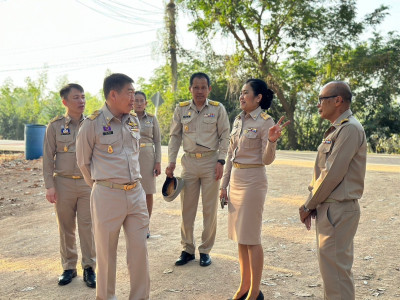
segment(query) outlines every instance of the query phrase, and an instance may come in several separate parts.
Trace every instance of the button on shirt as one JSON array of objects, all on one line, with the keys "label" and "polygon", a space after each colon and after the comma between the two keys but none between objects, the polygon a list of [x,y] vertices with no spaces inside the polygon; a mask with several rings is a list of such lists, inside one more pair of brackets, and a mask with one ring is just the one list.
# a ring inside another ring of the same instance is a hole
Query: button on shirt
[{"label": "button on shirt", "polygon": [[157,118],[154,116],[146,113],[146,110],[143,115],[139,117],[141,131],[140,129],[140,143],[153,143],[155,151],[155,163],[161,163],[161,139],[160,130]]},{"label": "button on shirt", "polygon": [[84,120],[83,115],[80,121],[72,119],[67,113],[64,116],[56,117],[48,124],[45,135],[43,153],[43,170],[45,186],[46,190],[54,187],[54,181],[53,174],[57,173],[61,175],[76,176],[83,176],[77,164],[75,149],[76,150],[75,144],[80,124]]},{"label": "button on shirt", "polygon": [[247,115],[244,111],[235,118],[231,134],[229,147],[227,161],[221,187],[225,188],[229,185],[230,174],[233,162],[244,164],[260,164],[269,165],[275,160],[276,143],[269,142],[268,139],[269,129],[275,125],[275,124],[271,117],[261,110],[260,105],[259,107]]},{"label": "button on shirt", "polygon": [[99,180],[103,180],[119,184],[124,184],[136,181],[141,178],[138,160],[139,151],[140,129],[139,121],[135,114],[124,114],[121,121],[112,115],[106,104],[100,110],[87,118],[82,125],[77,138],[77,159],[78,165],[81,169],[86,182],[92,187],[94,181]]},{"label": "button on shirt", "polygon": [[314,168],[314,172],[312,181],[309,186],[310,194],[305,206],[310,209],[315,209],[317,205],[323,202],[329,198],[340,202],[341,201],[360,199],[363,193],[366,168],[366,164],[367,146],[365,133],[363,128],[359,121],[353,117],[350,108],[340,116],[326,132],[322,141],[318,148],[318,152]]},{"label": "button on shirt", "polygon": [[169,146],[168,150],[169,156],[169,162],[176,162],[177,155],[183,139],[183,151],[193,153],[199,153],[218,150],[218,159],[225,159],[227,152],[229,141],[229,131],[230,127],[227,113],[223,105],[217,102],[206,99],[204,106],[198,111],[192,100],[188,101],[186,105],[182,106],[183,103],[177,104],[174,114],[171,126]]}]

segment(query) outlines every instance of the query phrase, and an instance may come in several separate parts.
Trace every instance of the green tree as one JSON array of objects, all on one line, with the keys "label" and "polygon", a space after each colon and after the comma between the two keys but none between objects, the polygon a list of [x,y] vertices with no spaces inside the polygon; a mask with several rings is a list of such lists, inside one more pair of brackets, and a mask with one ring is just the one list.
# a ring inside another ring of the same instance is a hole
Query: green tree
[{"label": "green tree", "polygon": [[[324,56],[332,56],[339,47],[356,42],[367,26],[379,24],[386,13],[387,8],[382,6],[358,22],[356,18],[356,1],[346,0],[325,1],[321,0],[215,0],[178,0],[178,4],[192,14],[194,19],[190,25],[190,30],[195,31],[201,40],[209,41],[219,34],[231,37],[236,41],[237,51],[232,57],[230,68],[233,72],[230,77],[241,78],[245,75],[265,79],[280,101],[275,110],[283,109],[291,123],[288,129],[287,148],[297,149],[299,143],[296,132],[299,125],[295,120],[295,112],[301,96],[314,94],[318,78],[312,56],[303,54],[312,49],[314,53],[321,49],[328,49]],[[287,79],[288,74],[291,80]]]}]

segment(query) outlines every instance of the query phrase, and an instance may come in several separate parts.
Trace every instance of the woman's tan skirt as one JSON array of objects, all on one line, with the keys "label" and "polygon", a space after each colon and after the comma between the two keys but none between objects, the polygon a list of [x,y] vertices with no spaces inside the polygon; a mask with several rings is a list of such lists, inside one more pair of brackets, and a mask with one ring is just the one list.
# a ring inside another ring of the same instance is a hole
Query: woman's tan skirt
[{"label": "woman's tan skirt", "polygon": [[229,212],[228,221],[228,237],[240,244],[249,245],[256,245],[261,244],[262,214],[268,186],[266,172],[264,167],[244,169],[239,169],[233,167],[231,173],[229,193],[229,201],[228,208]]},{"label": "woman's tan skirt", "polygon": [[140,150],[139,155],[140,173],[142,177],[141,182],[143,188],[146,194],[152,194],[156,193],[156,178],[154,175],[155,155],[153,147],[148,146],[146,147],[141,147]]}]

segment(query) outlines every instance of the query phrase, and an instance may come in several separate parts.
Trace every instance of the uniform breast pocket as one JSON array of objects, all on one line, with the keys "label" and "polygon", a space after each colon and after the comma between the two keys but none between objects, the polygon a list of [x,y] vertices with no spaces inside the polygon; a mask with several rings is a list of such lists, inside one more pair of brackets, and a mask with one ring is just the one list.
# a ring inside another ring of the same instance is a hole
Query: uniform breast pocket
[{"label": "uniform breast pocket", "polygon": [[323,143],[319,145],[318,150],[318,167],[321,168],[325,168],[326,166],[326,162],[330,154],[332,143],[327,144]]},{"label": "uniform breast pocket", "polygon": [[216,130],[216,117],[207,117],[203,119],[204,130],[211,132]]},{"label": "uniform breast pocket", "polygon": [[[130,132],[132,137],[133,137],[132,140],[133,151],[135,152],[139,151],[140,146],[140,142],[141,134],[140,136],[139,132],[135,131],[132,131]],[[142,129],[143,131],[143,128]]]},{"label": "uniform breast pocket", "polygon": [[261,140],[258,136],[256,132],[251,132],[251,131],[244,134],[243,139],[244,148],[252,149],[255,148],[260,148],[261,146]]},{"label": "uniform breast pocket", "polygon": [[149,122],[150,123],[145,123],[141,128],[141,135],[145,137],[149,137],[152,138],[153,136],[153,123]]},{"label": "uniform breast pocket", "polygon": [[117,154],[121,153],[122,149],[122,138],[117,135],[106,135],[104,136],[100,136],[99,141],[98,145],[97,143],[96,145],[101,152],[105,154],[107,153],[108,155]]},{"label": "uniform breast pocket", "polygon": [[182,131],[186,133],[192,133],[196,131],[196,125],[194,121],[192,121],[192,119],[183,119],[181,120],[182,124]]},{"label": "uniform breast pocket", "polygon": [[71,152],[75,151],[75,149],[74,138],[72,134],[68,134],[70,135],[57,135],[56,138],[56,151],[59,152]]}]

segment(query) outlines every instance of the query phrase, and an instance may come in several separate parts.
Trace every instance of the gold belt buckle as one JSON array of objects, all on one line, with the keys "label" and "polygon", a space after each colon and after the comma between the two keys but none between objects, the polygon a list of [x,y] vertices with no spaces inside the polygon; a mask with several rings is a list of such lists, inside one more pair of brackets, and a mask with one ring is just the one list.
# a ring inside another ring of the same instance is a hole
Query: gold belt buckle
[{"label": "gold belt buckle", "polygon": [[72,176],[72,179],[80,179],[82,177],[80,176]]},{"label": "gold belt buckle", "polygon": [[145,147],[147,145],[145,143],[141,143],[140,146],[141,147]]},{"label": "gold belt buckle", "polygon": [[129,185],[124,185],[124,190],[127,191],[128,191],[136,187],[136,183]]},{"label": "gold belt buckle", "polygon": [[197,158],[201,158],[202,156],[202,154],[200,153],[195,153],[195,157]]}]

